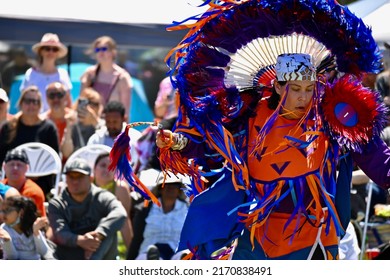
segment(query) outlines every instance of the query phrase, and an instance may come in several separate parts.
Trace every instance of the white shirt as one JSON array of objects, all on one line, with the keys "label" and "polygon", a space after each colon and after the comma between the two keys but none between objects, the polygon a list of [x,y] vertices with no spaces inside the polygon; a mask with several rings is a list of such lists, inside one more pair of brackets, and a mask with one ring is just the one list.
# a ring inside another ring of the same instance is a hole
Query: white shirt
[{"label": "white shirt", "polygon": [[[113,147],[114,142],[115,138],[110,137],[106,126],[102,126],[100,129],[96,130],[96,131],[89,139],[87,143],[87,145],[94,144],[102,144],[106,145],[110,147]],[[138,153],[136,149],[136,145],[138,140],[141,136],[141,132],[133,128],[129,129],[130,146],[130,150],[132,161],[132,163],[136,163],[138,160]],[[125,130],[126,124],[124,122],[121,133]]]},{"label": "white shirt", "polygon": [[28,238],[24,233],[20,234],[6,224],[2,224],[1,227],[8,232],[12,240],[7,242],[3,242],[4,259],[8,259],[15,260],[17,259],[22,260],[39,260],[48,253],[49,247],[41,231],[38,236],[32,234]]},{"label": "white shirt", "polygon": [[346,234],[344,236],[341,240],[339,246],[339,259],[342,260],[358,260],[359,255],[361,251],[358,242],[355,230],[351,222],[350,222],[346,230]]},{"label": "white shirt", "polygon": [[146,219],[146,224],[143,236],[145,237],[140,247],[139,254],[146,253],[149,245],[159,243],[163,243],[167,244],[175,251],[177,247],[180,238],[181,230],[182,229],[188,208],[187,204],[181,200],[177,200],[173,210],[167,213],[164,213],[162,207],[159,207],[154,204],[152,205],[149,213]]},{"label": "white shirt", "polygon": [[69,76],[66,70],[61,68],[57,68],[57,73],[47,74],[40,72],[33,68],[29,68],[26,72],[23,80],[20,86],[20,91],[29,86],[34,85],[38,87],[42,95],[42,105],[41,112],[46,112],[49,108],[46,98],[46,86],[54,82],[59,82],[63,84],[67,90],[72,90],[72,84]]}]

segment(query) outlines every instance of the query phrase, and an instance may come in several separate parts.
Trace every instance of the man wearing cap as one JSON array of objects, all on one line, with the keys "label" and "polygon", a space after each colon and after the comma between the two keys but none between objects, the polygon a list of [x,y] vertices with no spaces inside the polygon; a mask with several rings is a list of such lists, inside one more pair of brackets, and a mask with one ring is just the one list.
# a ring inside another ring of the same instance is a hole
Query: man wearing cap
[{"label": "man wearing cap", "polygon": [[73,259],[109,259],[114,260],[117,256],[117,233],[121,228],[127,216],[125,209],[112,193],[103,189],[97,187],[92,183],[91,174],[91,168],[85,160],[80,158],[75,158],[74,160],[66,164],[64,170],[67,186],[60,196],[52,198],[49,203],[48,214],[51,227],[53,231],[53,240],[57,245],[56,253],[58,258],[62,260]]},{"label": "man wearing cap", "polygon": [[9,106],[10,108],[9,102],[9,98],[5,90],[1,88],[0,89],[0,133],[2,128],[2,127],[6,121],[11,119],[13,115],[9,114]]},{"label": "man wearing cap", "polygon": [[44,204],[45,200],[45,196],[43,191],[40,186],[36,184],[33,180],[27,178],[26,176],[29,166],[29,161],[28,157],[26,153],[23,149],[16,149],[18,148],[8,151],[5,157],[3,165],[4,165],[5,177],[2,182],[17,189],[22,196],[30,197],[34,201],[41,216],[46,216],[46,213]]}]

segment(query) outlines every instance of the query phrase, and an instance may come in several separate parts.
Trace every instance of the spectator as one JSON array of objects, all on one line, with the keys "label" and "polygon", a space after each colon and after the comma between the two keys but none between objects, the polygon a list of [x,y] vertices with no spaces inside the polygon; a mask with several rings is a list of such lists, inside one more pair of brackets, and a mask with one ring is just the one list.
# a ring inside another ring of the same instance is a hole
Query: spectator
[{"label": "spectator", "polygon": [[177,118],[178,114],[178,101],[176,97],[176,93],[174,88],[171,82],[171,77],[166,77],[160,82],[159,89],[156,100],[154,106],[154,112],[156,117],[160,119],[166,119]]},{"label": "spectator", "polygon": [[163,60],[164,59],[154,57],[145,60],[141,63],[140,68],[140,78],[143,84],[148,102],[151,108],[154,108],[154,103],[157,97],[157,93],[159,89],[159,85],[162,80],[166,77],[166,71],[167,73],[166,65]]},{"label": "spectator", "polygon": [[[72,88],[72,84],[68,72],[64,69],[58,68],[56,65],[56,61],[61,58],[66,56],[68,51],[65,45],[61,43],[57,34],[49,33],[45,33],[40,42],[32,46],[32,50],[38,55],[38,65],[27,70],[19,90],[23,91],[27,86],[36,85],[41,93],[45,93],[47,85],[53,82],[61,82],[66,87],[67,93],[66,98],[67,102],[67,106],[71,106],[72,99],[71,101],[70,91]],[[42,99],[41,113],[49,109],[45,94]]]},{"label": "spectator", "polygon": [[58,259],[64,260],[67,259],[108,259],[115,260],[118,254],[117,243],[117,233],[122,227],[127,216],[125,210],[122,205],[115,197],[112,193],[97,187],[91,183],[91,169],[86,161],[80,158],[77,158],[65,165],[66,182],[67,186],[63,192],[57,197],[52,198],[49,203],[48,214],[54,237],[53,240],[57,245],[56,252]]},{"label": "spectator", "polygon": [[[5,199],[9,197],[14,196],[20,195],[19,191],[13,187],[12,187],[8,185],[3,184],[5,183],[0,182],[0,199]],[[1,220],[0,222],[1,224]]]},{"label": "spectator", "polygon": [[[124,105],[120,102],[116,101],[111,101],[107,103],[103,111],[104,121],[105,119],[105,125],[95,132],[89,139],[87,145],[94,144],[103,144],[112,147],[115,139],[119,134],[125,130],[127,117],[125,113],[125,109]],[[132,162],[133,164],[137,162],[138,158],[138,154],[136,150],[136,144],[142,133],[133,128],[130,128],[129,131],[130,142]]]},{"label": "spectator", "polygon": [[[384,65],[384,71],[377,75],[375,83],[375,87],[380,93],[383,99],[384,103],[388,106],[390,106],[390,73],[389,62],[385,60]],[[385,48],[387,52],[390,51],[390,45],[387,43],[385,43]]]},{"label": "spectator", "polygon": [[347,225],[346,233],[343,237],[340,242],[339,249],[340,260],[358,260],[359,256],[361,252],[354,226],[351,222]]},{"label": "spectator", "polygon": [[[46,97],[49,107],[47,111],[43,113],[42,117],[45,119],[50,119],[56,126],[58,132],[60,149],[62,152],[62,147],[64,144],[64,133],[67,129],[71,130],[71,128],[76,121],[77,117],[75,110],[68,107],[66,107],[67,103],[66,97],[66,89],[64,85],[59,82],[53,82],[47,86],[46,91]],[[63,157],[63,162],[66,162],[66,157]]]},{"label": "spectator", "polygon": [[[154,112],[157,120],[164,129],[172,129],[178,115],[178,101],[175,90],[172,84],[170,77],[166,77],[160,82],[159,89],[154,105]],[[138,162],[138,167],[137,172],[151,168],[156,169],[160,169],[160,165],[156,153],[156,128],[149,127],[143,130],[141,137],[137,140]]]},{"label": "spectator", "polygon": [[130,212],[132,201],[131,203],[130,189],[127,183],[115,180],[114,176],[114,172],[110,171],[108,167],[110,163],[109,153],[104,152],[97,157],[94,165],[93,176],[95,185],[109,191],[115,195],[117,199],[121,202],[127,213],[129,218],[125,220],[125,222],[121,229],[121,233],[123,241],[127,250],[130,244],[133,237],[133,230],[130,219]]},{"label": "spectator", "polygon": [[[18,102],[18,106],[21,112],[19,113],[13,118],[5,123],[2,130],[2,135],[0,138],[0,164],[3,162],[6,152],[22,144],[30,142],[40,142],[48,145],[54,149],[58,154],[59,150],[59,144],[57,130],[53,122],[50,120],[42,118],[39,113],[42,102],[40,90],[35,86],[30,86],[24,89]],[[49,175],[38,178],[36,183],[43,189],[45,194],[48,195],[55,181],[55,175]]]},{"label": "spectator", "polygon": [[40,217],[37,213],[37,208],[33,201],[29,198],[21,196],[14,196],[6,199],[2,206],[2,210],[4,217],[4,224],[1,225],[0,230],[0,237],[3,241],[3,259],[14,260],[28,260],[53,259],[53,253],[51,247],[49,246],[42,230],[48,225],[47,217]]},{"label": "spectator", "polygon": [[44,204],[45,200],[45,196],[43,191],[40,186],[30,179],[26,178],[26,173],[29,167],[29,161],[27,155],[25,151],[21,149],[13,149],[8,152],[5,158],[4,163],[4,169],[6,178],[2,181],[3,183],[13,187],[22,195],[31,198],[35,203],[37,207],[40,216],[46,216],[46,213]]},{"label": "spectator", "polygon": [[24,47],[17,47],[10,50],[10,54],[11,60],[4,67],[2,71],[2,76],[3,86],[6,92],[10,92],[11,86],[14,80],[17,76],[25,74],[26,71],[34,66],[34,64],[27,56]]},{"label": "spectator", "polygon": [[[4,199],[8,199],[7,198],[12,196],[16,196],[20,195],[19,191],[13,187],[6,185],[1,182],[0,183],[0,208]],[[0,215],[0,224],[4,223],[3,222],[3,217],[4,216]]]},{"label": "spectator", "polygon": [[100,93],[103,106],[104,106],[110,101],[115,100],[121,102],[125,107],[126,115],[129,115],[131,99],[131,93],[133,85],[130,74],[124,69],[115,63],[115,60],[117,56],[117,48],[115,40],[108,36],[103,36],[96,39],[92,44],[90,48],[87,52],[90,54],[94,54],[97,62],[96,64],[88,68],[81,77],[81,91],[90,86]]},{"label": "spectator", "polygon": [[183,180],[175,175],[169,174],[163,187],[163,182],[164,176],[160,176],[153,191],[161,204],[161,208],[152,203],[145,207],[144,201],[134,206],[135,211],[133,221],[134,237],[128,252],[127,259],[171,259],[185,252],[179,252],[175,256],[175,251],[177,247],[181,231],[188,208],[184,194],[181,189],[183,186]]},{"label": "spectator", "polygon": [[9,111],[9,99],[7,93],[4,89],[0,88],[0,131],[1,133],[1,129],[5,122],[11,119],[12,117],[12,115],[8,113]]},{"label": "spectator", "polygon": [[73,107],[77,114],[77,118],[75,123],[67,128],[64,133],[64,137],[63,144],[61,148],[63,157],[67,158],[76,150],[80,148],[85,146],[88,141],[89,137],[94,134],[96,130],[100,128],[104,123],[104,122],[101,118],[102,107],[101,102],[101,98],[98,92],[91,88],[85,88],[81,93],[79,99],[75,103]]}]

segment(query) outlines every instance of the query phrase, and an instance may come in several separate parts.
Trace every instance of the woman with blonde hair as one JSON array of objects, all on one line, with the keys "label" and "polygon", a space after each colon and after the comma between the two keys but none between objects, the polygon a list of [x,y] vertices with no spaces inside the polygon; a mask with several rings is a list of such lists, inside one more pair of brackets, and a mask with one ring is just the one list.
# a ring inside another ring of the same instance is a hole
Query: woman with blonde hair
[{"label": "woman with blonde hair", "polygon": [[[20,87],[20,91],[31,85],[36,85],[40,92],[45,93],[47,85],[48,85],[54,82],[59,82],[65,85],[67,95],[66,93],[67,106],[70,107],[72,102],[70,92],[72,85],[68,72],[64,69],[57,67],[56,62],[67,55],[68,51],[67,47],[62,43],[61,43],[57,34],[49,33],[45,33],[40,42],[32,46],[33,52],[37,54],[38,58],[37,66],[29,68],[26,72]],[[41,112],[47,111],[49,108],[45,94],[43,94],[42,99]]]},{"label": "woman with blonde hair", "polygon": [[89,68],[88,67],[80,79],[82,84],[81,89],[82,92],[86,87],[91,87],[98,91],[101,97],[103,107],[110,101],[119,101],[125,105],[126,113],[128,116],[130,111],[131,95],[132,88],[133,86],[130,74],[114,62],[117,56],[117,48],[115,40],[108,36],[103,36],[96,39],[91,46],[87,53],[92,55],[93,53],[97,63]]},{"label": "woman with blonde hair", "polygon": [[39,113],[42,106],[42,95],[37,86],[29,86],[22,91],[18,104],[17,102],[20,112],[14,118],[6,122],[2,130],[2,135],[0,138],[0,164],[3,162],[6,152],[22,144],[29,142],[40,142],[48,145],[58,152],[59,150],[58,135],[57,130],[54,124],[51,120],[43,119]]},{"label": "woman with blonde hair", "polygon": [[[40,110],[42,106],[42,96],[37,86],[27,86],[22,92],[20,98],[17,103],[20,111],[15,117],[5,123],[1,131],[0,144],[0,167],[3,162],[6,154],[10,150],[22,144],[30,142],[38,142],[46,144],[59,153],[59,147],[58,132],[56,126],[51,120],[42,118],[40,114]],[[54,175],[41,176],[35,181],[42,189],[47,196],[54,183]]]}]

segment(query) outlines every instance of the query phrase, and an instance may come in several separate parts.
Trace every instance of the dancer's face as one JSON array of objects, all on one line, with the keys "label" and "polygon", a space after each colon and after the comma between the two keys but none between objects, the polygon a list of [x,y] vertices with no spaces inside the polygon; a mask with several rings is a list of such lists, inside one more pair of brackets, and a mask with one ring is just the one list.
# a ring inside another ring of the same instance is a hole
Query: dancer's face
[{"label": "dancer's face", "polygon": [[285,93],[287,94],[286,98],[285,103],[282,108],[281,113],[285,118],[292,119],[299,119],[303,117],[311,103],[315,86],[315,82],[311,81],[288,81],[285,85],[281,85],[277,82],[275,85],[276,92],[282,97]]}]

